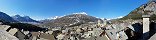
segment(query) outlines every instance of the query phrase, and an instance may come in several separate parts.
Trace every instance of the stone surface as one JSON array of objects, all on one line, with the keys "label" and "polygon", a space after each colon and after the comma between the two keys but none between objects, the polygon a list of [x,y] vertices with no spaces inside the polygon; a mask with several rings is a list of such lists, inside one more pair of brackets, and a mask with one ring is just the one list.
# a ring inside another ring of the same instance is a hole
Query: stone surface
[{"label": "stone surface", "polygon": [[15,28],[11,29],[10,28],[9,33],[12,35],[14,35],[18,30]]},{"label": "stone surface", "polygon": [[61,34],[56,37],[58,40],[64,39],[64,36],[66,35]]},{"label": "stone surface", "polygon": [[32,40],[37,40],[35,39],[40,40],[55,40],[54,36],[50,34],[37,32],[31,32],[32,36]]},{"label": "stone surface", "polygon": [[0,25],[4,23],[0,22]]},{"label": "stone surface", "polygon": [[0,25],[0,30],[6,30],[11,26],[6,25]]},{"label": "stone surface", "polygon": [[14,36],[13,36],[6,31],[4,30],[0,30],[0,40],[20,40]]},{"label": "stone surface", "polygon": [[19,40],[23,40],[27,37],[26,36],[23,32],[19,31],[18,31],[13,35],[16,36]]},{"label": "stone surface", "polygon": [[149,18],[143,18],[143,35],[144,33],[143,38],[145,38],[146,39],[149,35]]},{"label": "stone surface", "polygon": [[155,40],[156,38],[156,34],[155,34],[148,40]]},{"label": "stone surface", "polygon": [[149,18],[143,18],[143,33],[149,32]]}]

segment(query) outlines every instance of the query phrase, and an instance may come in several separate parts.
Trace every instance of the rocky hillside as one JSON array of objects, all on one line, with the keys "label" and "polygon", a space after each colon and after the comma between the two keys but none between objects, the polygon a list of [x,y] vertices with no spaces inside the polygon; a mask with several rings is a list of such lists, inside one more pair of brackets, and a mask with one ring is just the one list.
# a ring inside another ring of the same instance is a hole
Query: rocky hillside
[{"label": "rocky hillside", "polygon": [[97,22],[98,20],[102,20],[95,17],[84,14],[71,14],[73,15],[69,15],[59,18],[58,18],[54,20],[43,24],[44,26],[51,27],[68,27],[76,25],[79,25],[90,22]]},{"label": "rocky hillside", "polygon": [[142,15],[147,15],[145,14],[151,15],[151,19],[154,20],[156,19],[155,16],[156,18],[155,14],[156,16],[156,1],[154,0],[152,1],[147,2],[149,3],[144,4],[132,11],[126,16],[120,19],[123,19],[121,20],[131,19],[135,20],[142,19]]},{"label": "rocky hillside", "polygon": [[17,22],[17,21],[13,19],[13,18],[6,14],[2,12],[0,12],[0,20],[2,20],[8,22]]}]

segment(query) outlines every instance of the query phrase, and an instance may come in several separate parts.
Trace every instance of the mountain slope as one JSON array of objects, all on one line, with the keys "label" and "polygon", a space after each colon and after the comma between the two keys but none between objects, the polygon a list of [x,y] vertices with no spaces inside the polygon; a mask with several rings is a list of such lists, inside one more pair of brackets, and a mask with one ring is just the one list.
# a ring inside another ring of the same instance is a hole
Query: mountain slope
[{"label": "mountain slope", "polygon": [[146,14],[151,15],[151,19],[156,20],[152,18],[156,17],[152,15],[156,15],[156,1],[155,0],[153,1],[149,1],[148,3],[144,4],[132,11],[127,15],[122,18],[121,19],[121,20],[125,20],[130,19],[137,20],[142,19],[142,15],[148,15]]},{"label": "mountain slope", "polygon": [[28,16],[25,16],[23,17],[19,15],[14,15],[16,16],[12,16],[13,19],[20,22],[39,22],[37,21],[32,19]]},{"label": "mountain slope", "polygon": [[17,22],[17,21],[13,19],[13,18],[6,14],[2,12],[0,12],[0,20],[2,20],[8,22]]}]

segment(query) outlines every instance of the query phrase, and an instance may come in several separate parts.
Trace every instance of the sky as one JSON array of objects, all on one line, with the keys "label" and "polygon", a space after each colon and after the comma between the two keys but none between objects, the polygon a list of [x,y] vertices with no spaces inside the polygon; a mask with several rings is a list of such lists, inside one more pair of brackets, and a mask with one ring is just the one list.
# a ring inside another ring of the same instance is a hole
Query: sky
[{"label": "sky", "polygon": [[89,15],[96,17],[102,18],[106,18],[110,19],[111,18],[115,18],[119,17],[124,16],[130,13],[130,12],[143,4],[147,3],[149,1],[147,0],[0,0],[0,11],[5,13],[11,16],[16,15],[16,14],[24,16],[24,15],[29,16],[34,19],[37,20],[41,20],[57,16],[60,16],[67,15],[79,12],[85,12]]}]

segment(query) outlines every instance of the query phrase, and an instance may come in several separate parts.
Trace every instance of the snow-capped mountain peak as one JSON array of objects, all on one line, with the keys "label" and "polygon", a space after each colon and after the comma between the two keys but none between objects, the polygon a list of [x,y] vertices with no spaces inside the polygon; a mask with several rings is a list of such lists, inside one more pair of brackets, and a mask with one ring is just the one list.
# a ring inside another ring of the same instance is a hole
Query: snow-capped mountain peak
[{"label": "snow-capped mountain peak", "polygon": [[61,16],[53,16],[55,17],[46,18],[49,19],[55,19],[63,17]]},{"label": "snow-capped mountain peak", "polygon": [[56,19],[60,17],[58,16],[56,16],[51,19]]},{"label": "snow-capped mountain peak", "polygon": [[13,19],[20,22],[39,22],[33,19],[28,16],[24,16],[16,15],[11,17],[13,18]]},{"label": "snow-capped mountain peak", "polygon": [[79,12],[77,13],[72,13],[75,14],[83,14],[87,15],[87,13],[85,12]]}]

